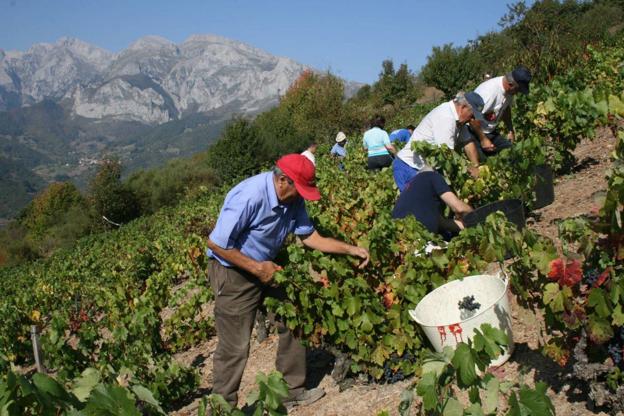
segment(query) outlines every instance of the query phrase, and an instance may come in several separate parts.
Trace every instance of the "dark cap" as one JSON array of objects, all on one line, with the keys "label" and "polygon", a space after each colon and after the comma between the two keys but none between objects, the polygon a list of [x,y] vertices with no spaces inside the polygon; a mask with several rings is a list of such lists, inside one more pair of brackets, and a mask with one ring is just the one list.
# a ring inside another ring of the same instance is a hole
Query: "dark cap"
[{"label": "dark cap", "polygon": [[524,94],[528,94],[529,90],[529,84],[532,78],[532,75],[528,68],[521,66],[517,66],[511,73],[511,77],[513,81],[518,87],[520,92]]},{"label": "dark cap", "polygon": [[470,105],[473,111],[474,118],[478,120],[484,120],[482,112],[484,105],[484,101],[482,97],[476,92],[472,91],[465,94],[464,96],[466,100]]}]

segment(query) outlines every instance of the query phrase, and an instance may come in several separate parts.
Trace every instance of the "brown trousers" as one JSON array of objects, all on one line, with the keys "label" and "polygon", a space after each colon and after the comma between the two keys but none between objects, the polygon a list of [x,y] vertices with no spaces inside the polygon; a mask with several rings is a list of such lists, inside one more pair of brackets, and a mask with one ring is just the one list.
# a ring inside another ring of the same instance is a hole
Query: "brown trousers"
[{"label": "brown trousers", "polygon": [[[261,284],[257,277],[238,269],[225,267],[212,258],[209,262],[209,277],[215,298],[215,322],[218,339],[218,343],[213,360],[213,392],[222,395],[231,405],[236,405],[238,400],[238,391],[248,357],[251,334],[255,321],[256,313],[262,302],[263,297],[270,288]],[[276,367],[283,375],[290,388],[289,396],[294,396],[303,391],[306,374],[306,349],[283,323],[276,320],[275,324],[279,335],[279,341],[276,362]]]}]

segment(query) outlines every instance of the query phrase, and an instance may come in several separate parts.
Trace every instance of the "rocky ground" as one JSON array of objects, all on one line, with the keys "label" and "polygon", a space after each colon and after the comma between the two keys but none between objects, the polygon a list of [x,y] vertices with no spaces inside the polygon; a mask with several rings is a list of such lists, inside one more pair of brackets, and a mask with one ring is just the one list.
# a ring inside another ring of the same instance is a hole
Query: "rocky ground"
[{"label": "rocky ground", "polygon": [[[531,385],[538,381],[544,381],[550,386],[549,393],[558,415],[565,416],[607,414],[593,409],[587,401],[586,386],[568,378],[569,368],[562,368],[541,354],[538,347],[542,319],[519,305],[512,296],[513,327],[515,350],[510,360],[494,372],[499,378],[521,382]],[[529,226],[538,232],[553,239],[557,237],[556,221],[590,212],[598,207],[595,201],[598,194],[606,189],[605,173],[610,164],[609,157],[614,149],[615,140],[610,130],[600,130],[593,141],[585,140],[580,144],[575,152],[578,162],[570,174],[557,178],[555,185],[555,203],[536,212],[528,221]],[[319,386],[325,388],[326,396],[310,406],[295,408],[289,413],[296,416],[375,415],[384,410],[396,416],[401,392],[415,381],[409,380],[390,385],[369,384],[357,381],[349,388],[342,390],[330,375],[332,368],[332,358],[319,352],[312,352],[309,357],[309,386]],[[188,365],[194,365],[200,370],[202,383],[196,399],[172,414],[179,416],[195,415],[200,397],[209,393],[212,382],[212,356],[216,347],[216,338],[179,355],[179,361]],[[264,342],[258,343],[255,337],[252,343],[250,355],[242,382],[239,401],[240,406],[244,403],[244,399],[255,387],[255,376],[258,371],[269,372],[274,368],[274,361],[277,348],[277,336],[271,335]],[[413,413],[417,414],[417,402]]]}]

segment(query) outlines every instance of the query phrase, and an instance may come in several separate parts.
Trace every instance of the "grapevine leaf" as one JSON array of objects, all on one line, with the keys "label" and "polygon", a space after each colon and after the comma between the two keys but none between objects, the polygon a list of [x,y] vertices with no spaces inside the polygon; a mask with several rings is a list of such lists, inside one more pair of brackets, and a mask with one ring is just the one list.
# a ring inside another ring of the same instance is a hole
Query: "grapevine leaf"
[{"label": "grapevine leaf", "polygon": [[386,360],[390,355],[389,351],[385,348],[383,344],[379,344],[372,353],[371,358],[374,363],[379,365],[382,366]]},{"label": "grapevine leaf", "polygon": [[462,416],[463,414],[463,408],[462,406],[457,399],[453,398],[449,398],[444,406],[444,407],[442,415],[445,416]]},{"label": "grapevine leaf", "polygon": [[553,247],[551,246],[551,250],[544,249],[542,250],[538,250],[536,249],[530,252],[529,251],[529,256],[541,274],[547,275],[550,270],[550,265],[551,261],[555,259],[557,255]]},{"label": "grapevine leaf", "polygon": [[436,250],[432,253],[431,258],[435,264],[439,269],[443,269],[448,265],[449,261],[446,255],[442,252],[438,250]]},{"label": "grapevine leaf", "polygon": [[75,380],[72,390],[72,392],[76,397],[79,401],[84,402],[89,396],[94,387],[99,383],[100,379],[100,373],[96,369],[92,368],[88,368],[84,370],[79,378]]},{"label": "grapevine leaf", "polygon": [[481,401],[479,392],[479,388],[476,386],[472,386],[469,390],[469,399],[471,403],[476,404],[481,404]]},{"label": "grapevine leaf", "polygon": [[138,399],[152,406],[162,415],[166,415],[165,411],[161,407],[159,402],[155,399],[151,391],[143,386],[139,385],[132,386],[132,390]]},{"label": "grapevine leaf", "polygon": [[599,317],[594,315],[591,315],[588,322],[588,334],[593,343],[600,344],[606,342],[611,339],[614,335],[613,330],[609,321],[604,318]]},{"label": "grapevine leaf", "polygon": [[41,391],[53,397],[65,402],[75,401],[67,392],[62,385],[52,378],[42,373],[36,373],[32,379],[34,385]]},{"label": "grapevine leaf", "polygon": [[552,311],[556,313],[564,311],[564,297],[562,291],[557,283],[547,283],[544,288],[544,296],[543,294],[544,303],[549,306]]},{"label": "grapevine leaf", "polygon": [[624,326],[624,314],[622,304],[618,304],[615,308],[613,312],[612,319],[612,324],[616,326]]},{"label": "grapevine leaf", "polygon": [[354,296],[350,296],[345,299],[345,304],[346,310],[349,316],[352,316],[359,312],[361,305],[360,299]]},{"label": "grapevine leaf", "polygon": [[483,324],[481,327],[484,336],[491,340],[500,345],[505,346],[509,345],[509,340],[508,336],[506,332],[498,328],[496,328],[489,324]]},{"label": "grapevine leaf", "polygon": [[477,376],[475,367],[476,363],[470,347],[464,343],[458,343],[452,362],[453,366],[456,368],[460,387],[468,387],[473,385],[477,380]]},{"label": "grapevine leaf", "polygon": [[597,314],[602,318],[608,317],[611,311],[608,305],[607,305],[605,292],[600,288],[595,288],[590,291],[589,295],[588,300],[589,305],[594,308]]},{"label": "grapevine leaf", "polygon": [[485,416],[484,410],[483,409],[479,403],[473,403],[467,408],[463,414],[467,416]]},{"label": "grapevine leaf", "polygon": [[500,381],[496,377],[492,377],[486,384],[485,392],[485,396],[483,404],[483,409],[486,414],[494,413],[498,406],[499,395],[500,389]]},{"label": "grapevine leaf", "polygon": [[437,378],[438,377],[443,373],[445,369],[447,364],[443,361],[437,360],[431,360],[423,363],[422,368],[423,375],[425,373],[431,372],[435,374]]},{"label": "grapevine leaf", "polygon": [[609,95],[608,99],[609,103],[609,109],[608,111],[614,114],[616,114],[620,116],[624,116],[624,104],[617,95]]},{"label": "grapevine leaf", "polygon": [[360,318],[362,331],[366,333],[371,332],[373,328],[373,325],[370,320],[367,314],[363,313]]},{"label": "grapevine leaf", "polygon": [[101,384],[94,389],[84,410],[85,414],[121,414],[131,416],[139,416],[140,414],[137,409],[135,400],[130,395],[128,391],[120,386],[105,386]]},{"label": "grapevine leaf", "polygon": [[437,397],[435,385],[436,385],[437,379],[434,373],[428,372],[423,375],[420,381],[417,386],[417,393],[422,399],[425,410],[432,410],[436,407],[437,403]]},{"label": "grapevine leaf", "polygon": [[531,389],[526,386],[522,387],[519,392],[519,402],[522,407],[529,410],[529,415],[540,416],[549,416],[555,414],[555,408],[546,394],[547,386],[544,382],[539,382],[535,384],[535,389]]},{"label": "grapevine leaf", "polygon": [[342,317],[344,313],[343,309],[336,303],[332,304],[332,314],[337,317]]}]

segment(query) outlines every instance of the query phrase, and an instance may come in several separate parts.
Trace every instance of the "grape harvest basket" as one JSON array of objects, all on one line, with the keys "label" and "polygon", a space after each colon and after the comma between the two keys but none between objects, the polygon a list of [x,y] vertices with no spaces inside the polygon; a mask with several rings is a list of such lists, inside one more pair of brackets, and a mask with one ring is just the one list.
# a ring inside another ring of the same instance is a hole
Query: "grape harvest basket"
[{"label": "grape harvest basket", "polygon": [[465,342],[473,337],[475,329],[480,329],[481,325],[486,323],[505,332],[508,336],[509,344],[501,356],[492,362],[491,366],[500,366],[508,360],[513,351],[513,342],[512,325],[508,295],[508,278],[502,273],[498,275],[475,275],[452,281],[437,288],[425,296],[414,309],[409,311],[410,316],[419,324],[436,351],[441,352],[445,346],[455,347],[459,342]]}]

